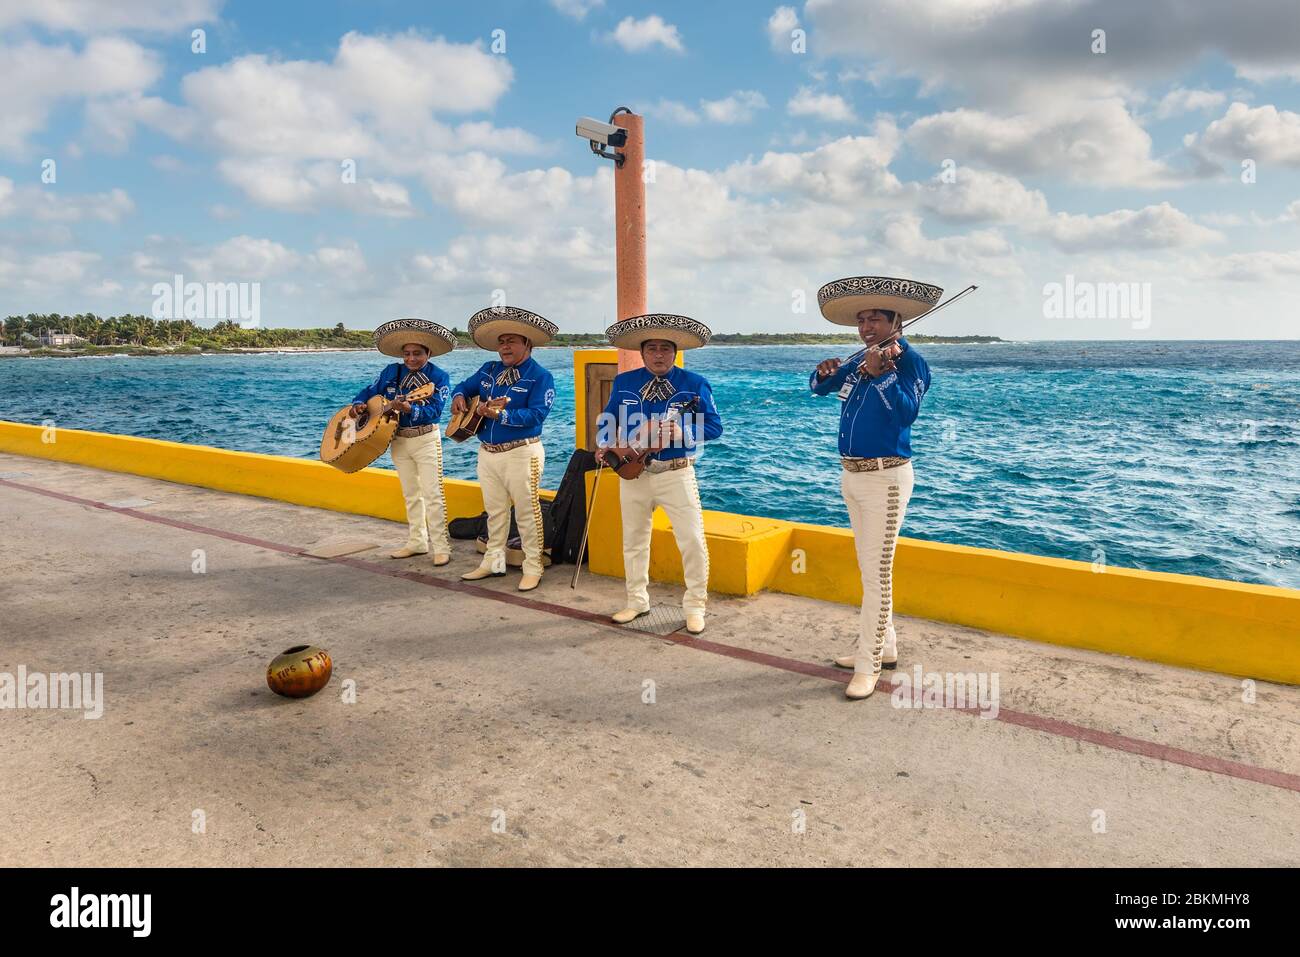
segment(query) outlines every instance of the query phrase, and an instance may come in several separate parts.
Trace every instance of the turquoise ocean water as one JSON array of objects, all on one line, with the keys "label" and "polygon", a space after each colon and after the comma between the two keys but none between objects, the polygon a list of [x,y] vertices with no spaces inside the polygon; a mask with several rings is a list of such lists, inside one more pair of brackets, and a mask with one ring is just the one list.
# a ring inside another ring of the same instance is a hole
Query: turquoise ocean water
[{"label": "turquoise ocean water", "polygon": [[[1300,588],[1300,342],[1210,343],[1055,343],[920,346],[935,375],[913,435],[917,483],[902,532],[917,538],[1117,565]],[[248,450],[315,459],[324,422],[383,364],[376,352],[0,360],[0,418]],[[837,400],[809,396],[806,377],[819,359],[852,352],[817,346],[717,347],[688,353],[688,365],[711,379],[726,431],[699,463],[704,507],[839,526],[849,524],[838,491]],[[546,427],[546,487],[557,485],[574,444],[573,349],[541,349],[535,357],[556,375],[558,397]],[[464,348],[439,361],[456,383],[485,360],[487,353]],[[446,443],[449,475],[474,478],[475,445]]]}]

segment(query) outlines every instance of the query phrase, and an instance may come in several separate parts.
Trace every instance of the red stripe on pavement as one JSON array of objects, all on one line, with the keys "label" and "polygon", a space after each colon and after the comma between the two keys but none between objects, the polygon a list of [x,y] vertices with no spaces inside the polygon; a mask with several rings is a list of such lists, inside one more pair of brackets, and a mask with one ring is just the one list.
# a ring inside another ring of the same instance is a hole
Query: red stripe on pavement
[{"label": "red stripe on pavement", "polygon": [[[606,616],[459,581],[451,581],[420,572],[405,571],[352,558],[313,558],[300,548],[98,502],[39,487],[0,479],[0,485],[187,531],[327,563],[343,565],[376,574],[452,591],[625,632],[629,630],[612,622]],[[1300,775],[1253,766],[1096,729],[1040,715],[1000,708],[995,720],[1039,732],[1220,775],[1300,792]],[[847,671],[732,646],[677,632],[666,637],[677,644],[714,654],[808,676],[846,683],[851,675]],[[897,685],[882,678],[876,688],[883,698],[891,694]],[[979,716],[978,708],[944,708]]]}]

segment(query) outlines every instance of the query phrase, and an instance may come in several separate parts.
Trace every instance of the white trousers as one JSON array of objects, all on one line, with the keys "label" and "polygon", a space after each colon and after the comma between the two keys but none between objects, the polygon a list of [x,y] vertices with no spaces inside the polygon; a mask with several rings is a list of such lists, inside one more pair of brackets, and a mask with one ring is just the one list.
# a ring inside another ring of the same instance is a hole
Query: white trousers
[{"label": "white trousers", "polygon": [[481,566],[504,572],[510,525],[510,510],[513,505],[525,558],[521,569],[524,575],[542,576],[543,523],[539,499],[540,481],[544,467],[545,455],[542,443],[538,442],[495,453],[479,448],[477,470],[488,520],[488,542]]},{"label": "white trousers", "polygon": [[409,438],[395,437],[390,446],[390,453],[397,471],[405,502],[409,529],[407,547],[422,552],[432,549],[434,553],[450,553],[451,547],[447,527],[440,430],[435,429],[423,435]]},{"label": "white trousers", "polygon": [[892,571],[897,538],[914,484],[913,468],[910,462],[894,468],[865,472],[841,471],[841,489],[853,529],[863,592],[855,667],[857,673],[880,674],[884,648],[896,649],[896,635],[892,614]]},{"label": "white trousers", "polygon": [[656,506],[662,507],[669,518],[682,559],[685,587],[682,607],[686,614],[703,614],[706,607],[709,561],[694,465],[685,468],[653,474],[644,471],[638,478],[619,482],[625,573],[628,607],[641,611],[649,610],[648,579],[653,514]]}]

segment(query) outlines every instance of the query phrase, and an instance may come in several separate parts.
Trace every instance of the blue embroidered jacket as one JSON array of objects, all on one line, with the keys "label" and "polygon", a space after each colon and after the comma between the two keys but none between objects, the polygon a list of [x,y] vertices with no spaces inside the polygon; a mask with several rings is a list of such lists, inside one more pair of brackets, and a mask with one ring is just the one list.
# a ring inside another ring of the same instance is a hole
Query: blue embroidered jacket
[{"label": "blue embroidered jacket", "polygon": [[467,399],[476,394],[482,402],[508,394],[509,402],[497,418],[488,420],[478,434],[481,441],[498,444],[540,435],[543,423],[554,401],[555,391],[553,375],[531,357],[514,368],[518,370],[519,379],[511,384],[498,384],[498,379],[509,367],[499,360],[489,361],[459,384],[452,391],[452,396],[459,394]]},{"label": "blue embroidered jacket", "polygon": [[[430,361],[423,366],[419,373],[435,386],[434,395],[419,403],[413,403],[411,412],[400,414],[399,428],[424,426],[438,423],[444,404],[449,397],[449,375]],[[353,399],[353,403],[364,403],[376,395],[391,400],[397,393],[399,383],[410,375],[416,375],[418,381],[410,385],[406,391],[423,382],[417,374],[410,373],[403,362],[397,362],[383,368],[373,383],[360,391]]]},{"label": "blue embroidered jacket", "polygon": [[698,398],[698,410],[682,416],[683,439],[681,444],[652,453],[652,458],[666,460],[695,454],[699,442],[717,439],[723,432],[722,421],[715,405],[709,382],[701,375],[674,365],[665,377],[671,384],[674,393],[668,398],[644,399],[641,392],[656,376],[645,368],[631,370],[617,375],[613,382],[609,401],[598,424],[597,444],[603,447],[625,444],[633,439],[645,421],[663,419],[670,408],[679,408],[693,398]]},{"label": "blue embroidered jacket", "polygon": [[857,368],[866,350],[861,350],[840,365],[836,372],[820,381],[814,369],[809,382],[811,391],[818,396],[838,392],[841,403],[839,450],[841,455],[868,458],[892,456],[911,457],[910,428],[917,417],[922,400],[931,383],[931,374],[927,362],[901,338],[902,354],[895,359],[895,370],[875,379],[857,374]]}]

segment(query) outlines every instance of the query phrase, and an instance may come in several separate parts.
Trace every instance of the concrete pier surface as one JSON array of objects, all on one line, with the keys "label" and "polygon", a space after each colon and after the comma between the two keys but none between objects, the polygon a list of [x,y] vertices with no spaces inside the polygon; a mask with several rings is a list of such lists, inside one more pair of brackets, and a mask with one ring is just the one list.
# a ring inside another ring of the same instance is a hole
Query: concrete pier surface
[{"label": "concrete pier surface", "polygon": [[[473,586],[457,580],[479,560],[471,542],[457,542],[450,566],[385,557],[405,539],[401,525],[0,453],[0,673],[103,673],[103,716],[89,721],[78,710],[0,709],[0,865],[1295,865],[1300,863],[1300,689],[1047,645],[924,620],[900,618],[899,676],[923,672],[997,675],[998,713],[899,707],[885,685],[868,701],[849,702],[829,658],[851,650],[858,620],[854,608],[787,596],[713,597],[705,635],[661,638],[610,626],[601,617],[623,606],[621,581],[585,575],[574,592],[568,565],[550,570],[539,590],[520,596],[516,573]],[[334,658],[334,679],[315,698],[278,699],[265,685],[265,666],[277,652],[300,643],[320,643]],[[305,556],[302,550],[350,540],[381,547],[333,560]],[[655,601],[676,602],[678,587],[652,585]]]}]

